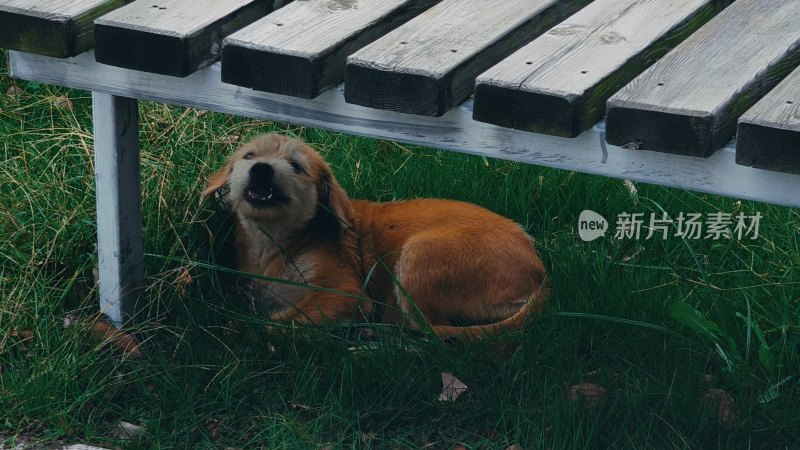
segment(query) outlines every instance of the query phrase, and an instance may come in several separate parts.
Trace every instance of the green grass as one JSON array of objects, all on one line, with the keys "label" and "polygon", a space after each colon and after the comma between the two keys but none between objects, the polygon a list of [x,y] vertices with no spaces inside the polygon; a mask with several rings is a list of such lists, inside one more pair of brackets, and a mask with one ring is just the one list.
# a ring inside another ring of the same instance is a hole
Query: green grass
[{"label": "green grass", "polygon": [[[74,311],[88,318],[98,310],[91,270],[96,264],[90,95],[8,78],[4,53],[0,53],[0,398],[0,446],[20,438],[138,448],[422,448],[449,448],[459,441],[471,448],[506,448],[515,442],[524,448],[800,448],[800,210],[640,184],[634,197],[621,181],[199,111],[143,102],[141,106],[142,170],[147,319],[135,328],[146,357],[131,361],[89,340],[85,326],[63,328],[63,318]],[[417,197],[441,197],[474,202],[517,220],[532,233],[554,283],[549,308],[527,331],[502,338],[522,343],[507,359],[499,357],[487,342],[446,345],[417,336],[380,333],[374,342],[333,327],[294,330],[285,336],[266,336],[261,319],[241,303],[236,278],[212,266],[229,264],[223,251],[230,224],[199,201],[204,182],[241,140],[270,130],[302,137],[321,150],[352,197],[384,201]],[[760,212],[764,217],[756,240],[619,240],[607,237],[586,244],[577,237],[577,217],[583,209],[593,209],[613,221],[620,212],[658,212],[660,207],[674,216],[681,212]],[[738,419],[726,427],[702,403],[704,391],[722,388],[734,397]],[[608,400],[593,409],[569,400],[570,385],[596,382],[608,388]],[[470,387],[456,402],[437,402],[443,370],[453,372]],[[139,443],[117,441],[113,427],[121,420],[141,425],[147,431]],[[19,330],[30,330],[34,337],[22,340]]]}]

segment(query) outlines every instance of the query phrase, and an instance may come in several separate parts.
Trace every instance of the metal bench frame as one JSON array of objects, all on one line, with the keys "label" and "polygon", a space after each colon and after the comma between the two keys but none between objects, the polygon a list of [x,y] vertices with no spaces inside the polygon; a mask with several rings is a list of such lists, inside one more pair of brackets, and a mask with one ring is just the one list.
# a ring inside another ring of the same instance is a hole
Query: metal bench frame
[{"label": "metal bench frame", "polygon": [[288,97],[250,90],[220,82],[220,63],[202,69],[184,79],[123,69],[96,63],[92,50],[68,60],[9,51],[11,75],[17,78],[91,91],[93,96],[98,244],[101,308],[118,327],[132,315],[142,278],[142,241],[138,138],[138,98],[243,116],[289,123],[515,161],[758,201],[800,207],[800,176],[757,169],[736,165],[734,145],[730,144],[706,159],[622,148],[605,144],[603,123],[572,140],[504,128],[472,120],[471,100],[439,117],[416,116],[366,108],[345,103],[341,85],[311,100]]}]

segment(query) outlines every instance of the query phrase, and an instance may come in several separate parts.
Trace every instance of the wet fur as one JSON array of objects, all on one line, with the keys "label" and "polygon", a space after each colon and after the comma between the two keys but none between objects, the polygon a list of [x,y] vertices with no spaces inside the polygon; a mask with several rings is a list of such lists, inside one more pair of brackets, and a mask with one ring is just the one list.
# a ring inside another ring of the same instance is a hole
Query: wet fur
[{"label": "wet fur", "polygon": [[[518,224],[478,206],[450,200],[422,199],[385,203],[350,200],[321,156],[302,141],[277,135],[259,136],[237,150],[220,170],[210,177],[204,197],[226,188],[224,196],[235,217],[237,266],[240,271],[327,288],[333,292],[258,280],[254,281],[272,309],[272,320],[319,323],[353,321],[366,319],[420,327],[423,320],[441,335],[478,336],[488,332],[518,329],[534,311],[540,311],[549,293],[546,273],[529,237]],[[288,201],[268,208],[256,208],[245,199],[252,167],[259,162],[273,166],[275,187]],[[361,291],[369,277],[365,294]]]}]

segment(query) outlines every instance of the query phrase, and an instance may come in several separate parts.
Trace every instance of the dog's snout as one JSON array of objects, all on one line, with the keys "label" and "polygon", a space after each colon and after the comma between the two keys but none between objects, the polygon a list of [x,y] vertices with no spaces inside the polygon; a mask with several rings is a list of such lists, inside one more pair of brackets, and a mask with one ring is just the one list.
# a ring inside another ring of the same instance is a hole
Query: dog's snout
[{"label": "dog's snout", "polygon": [[252,180],[256,180],[262,182],[266,182],[270,181],[273,177],[274,173],[274,168],[270,164],[264,163],[257,163],[251,167],[250,172],[250,176]]}]

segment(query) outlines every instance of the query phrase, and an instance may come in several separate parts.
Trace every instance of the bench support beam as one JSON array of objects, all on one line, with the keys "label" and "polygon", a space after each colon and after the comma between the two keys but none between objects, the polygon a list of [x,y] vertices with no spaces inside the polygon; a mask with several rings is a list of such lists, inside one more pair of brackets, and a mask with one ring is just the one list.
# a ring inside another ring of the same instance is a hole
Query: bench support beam
[{"label": "bench support beam", "polygon": [[142,232],[138,132],[138,100],[95,92],[92,94],[93,110],[98,249],[100,309],[118,327],[133,317],[141,289],[143,276]]},{"label": "bench support beam", "polygon": [[556,137],[505,128],[472,120],[472,102],[468,101],[439,118],[411,115],[366,108],[346,103],[341,88],[327,90],[313,101],[256,91],[220,82],[220,63],[199,70],[185,79],[128,70],[97,63],[92,51],[67,59],[52,58],[9,50],[10,75],[19,79],[160,102],[242,116],[338,131],[346,133],[563,169],[746,199],[800,207],[800,176],[751,168],[735,164],[735,151],[732,143],[707,158],[701,158],[642,150],[632,150],[605,144],[602,124],[598,124],[574,139]]}]

